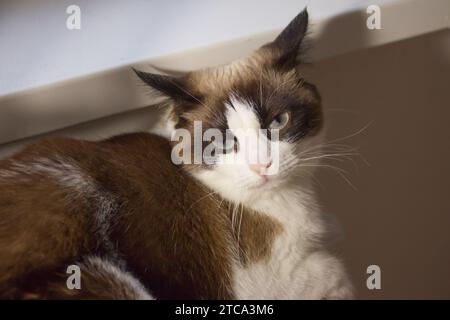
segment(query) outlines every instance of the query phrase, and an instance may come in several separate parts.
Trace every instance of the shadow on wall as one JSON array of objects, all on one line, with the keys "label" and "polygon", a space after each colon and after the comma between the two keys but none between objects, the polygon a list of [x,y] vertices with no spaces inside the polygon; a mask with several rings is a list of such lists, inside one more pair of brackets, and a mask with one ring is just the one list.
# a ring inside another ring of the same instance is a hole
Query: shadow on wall
[{"label": "shadow on wall", "polygon": [[[327,214],[335,215],[341,224],[344,236],[340,251],[347,265],[358,291],[357,298],[371,299],[386,298],[450,298],[450,234],[447,229],[450,224],[450,200],[447,193],[450,188],[450,149],[448,145],[450,130],[448,123],[450,116],[450,92],[447,87],[450,82],[450,62],[447,44],[450,40],[450,31],[447,30],[391,44],[326,59],[305,68],[306,77],[316,84],[322,93],[329,141],[352,135],[370,123],[367,129],[351,138],[343,139],[340,143],[356,147],[370,165],[358,157],[354,157],[355,165],[350,161],[327,161],[332,165],[345,169],[347,177],[357,190],[352,188],[334,170],[320,170],[319,175],[320,200]],[[365,28],[365,16],[354,12],[349,16],[337,18],[329,24],[315,44],[317,51],[327,50],[344,51],[358,42],[368,41],[371,31]],[[381,290],[368,290],[366,286],[366,268],[373,263],[381,267]],[[347,38],[342,35],[351,30],[351,43],[343,42]]]},{"label": "shadow on wall", "polygon": [[0,98],[0,105],[2,110],[0,120],[0,144],[31,136],[51,130],[58,130],[78,123],[100,118],[107,114],[115,114],[149,105],[152,101],[141,83],[129,66],[108,71],[97,73],[93,75],[60,82],[56,85],[50,85],[27,91],[5,96]]},{"label": "shadow on wall", "polygon": [[[360,48],[363,48],[374,42],[371,38],[375,35],[372,30],[369,30],[366,25],[366,20],[368,16],[363,11],[360,10],[356,11],[351,11],[344,14],[338,15],[332,19],[320,30],[315,30],[315,37],[308,54],[315,62],[324,58],[331,57]],[[313,22],[310,25],[310,29],[314,30],[316,27]]]}]

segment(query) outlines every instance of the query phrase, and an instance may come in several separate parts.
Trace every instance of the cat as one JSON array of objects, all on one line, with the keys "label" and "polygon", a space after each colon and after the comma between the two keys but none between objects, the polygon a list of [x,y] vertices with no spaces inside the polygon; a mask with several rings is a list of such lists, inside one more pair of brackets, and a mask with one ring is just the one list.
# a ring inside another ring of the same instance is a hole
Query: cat
[{"label": "cat", "polygon": [[[174,164],[172,156],[176,141],[151,133],[130,133],[95,142],[58,137],[45,138],[10,157],[0,161],[0,297],[15,299],[348,299],[353,297],[353,287],[341,261],[327,251],[328,218],[319,210],[310,176],[318,162],[307,155],[319,151],[323,137],[323,116],[320,96],[315,86],[305,80],[299,70],[298,54],[308,28],[308,13],[305,9],[271,42],[258,49],[250,56],[223,66],[194,71],[178,77],[135,71],[138,77],[154,90],[165,97],[168,127],[194,134],[195,121],[201,121],[203,127],[232,132],[234,144],[230,150],[212,155],[212,162]],[[268,140],[271,147],[278,149],[278,157],[250,164],[245,162],[231,164],[219,161],[242,154],[245,148],[239,132],[240,128],[251,129],[278,129],[278,141]],[[77,265],[81,273],[81,289],[68,289],[66,267]],[[268,174],[276,166],[277,173]]]}]

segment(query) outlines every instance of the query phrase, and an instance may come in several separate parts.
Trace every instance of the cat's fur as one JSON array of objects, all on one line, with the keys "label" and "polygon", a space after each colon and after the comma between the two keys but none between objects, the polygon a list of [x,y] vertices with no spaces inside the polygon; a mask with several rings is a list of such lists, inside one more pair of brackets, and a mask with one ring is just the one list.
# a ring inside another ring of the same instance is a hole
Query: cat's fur
[{"label": "cat's fur", "polygon": [[[170,121],[175,127],[193,131],[193,121],[201,120],[206,128],[233,129],[240,127],[255,129],[266,128],[280,112],[289,112],[289,124],[281,131],[279,174],[267,179],[254,173],[245,166],[190,164],[175,166],[170,158],[172,147],[170,140],[147,133],[128,134],[97,142],[80,141],[63,138],[47,138],[0,162],[0,298],[67,298],[168,299],[172,298],[219,299],[292,299],[303,298],[318,299],[351,298],[352,287],[340,261],[326,251],[324,240],[327,232],[325,220],[317,206],[309,175],[314,164],[301,156],[303,151],[320,146],[322,117],[320,98],[314,86],[303,80],[296,68],[298,51],[306,31],[308,20],[307,13],[303,10],[275,40],[259,49],[250,57],[223,67],[192,72],[180,78],[137,72],[138,76],[153,88],[166,95]],[[82,272],[82,290],[69,290],[66,286],[66,267],[73,264],[79,265]]]}]

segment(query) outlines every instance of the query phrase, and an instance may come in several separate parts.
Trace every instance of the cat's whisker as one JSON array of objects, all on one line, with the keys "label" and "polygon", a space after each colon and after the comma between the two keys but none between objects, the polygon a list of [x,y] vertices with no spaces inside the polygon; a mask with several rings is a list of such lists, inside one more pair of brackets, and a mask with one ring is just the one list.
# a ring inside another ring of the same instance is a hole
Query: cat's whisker
[{"label": "cat's whisker", "polygon": [[298,154],[298,156],[302,156],[306,153],[313,151],[318,150],[318,152],[323,152],[329,149],[331,151],[339,151],[352,152],[356,152],[356,148],[347,145],[330,143],[322,143],[303,150]]},{"label": "cat's whisker", "polygon": [[368,129],[373,122],[374,121],[370,121],[369,123],[364,126],[360,129],[353,133],[346,136],[329,141],[331,143],[337,142],[349,139],[354,137],[362,133]]},{"label": "cat's whisker", "polygon": [[244,205],[242,204],[240,204],[241,209],[239,219],[238,229],[237,232],[237,243],[239,247],[240,245],[240,236],[241,232],[242,218],[244,211]]},{"label": "cat's whisker", "polygon": [[314,152],[305,152],[301,153],[302,159],[309,157],[319,156],[323,154],[336,153],[336,156],[340,157],[347,160],[351,161],[356,170],[358,167],[354,157],[357,157],[363,161],[365,165],[370,166],[369,162],[365,158],[361,153],[357,151],[357,149],[352,147],[343,145],[337,147],[333,147],[331,148],[325,147],[319,150],[311,150]]},{"label": "cat's whisker", "polygon": [[321,154],[314,156],[310,155],[312,156],[301,158],[300,157],[299,162],[304,162],[314,160],[327,159],[339,161],[348,160],[352,160],[350,156],[355,156],[359,154],[357,153],[323,153],[325,154]]},{"label": "cat's whisker", "polygon": [[263,103],[263,98],[262,83],[262,69],[260,72],[259,82],[260,94],[260,107],[262,107]]},{"label": "cat's whisker", "polygon": [[350,160],[357,171],[358,167],[354,157],[358,157],[363,160],[366,165],[370,165],[366,159],[358,152],[356,148],[347,145],[328,142],[319,145],[308,148],[299,153],[300,162],[311,160],[328,159],[342,162],[344,160]]},{"label": "cat's whisker", "polygon": [[327,168],[331,169],[341,176],[354,190],[358,190],[346,175],[348,173],[347,171],[343,169],[332,165],[326,164],[314,164],[308,165],[310,164],[304,164],[306,165],[301,165],[301,167],[320,167]]},{"label": "cat's whisker", "polygon": [[304,178],[304,174],[306,174],[311,180],[312,181],[316,184],[322,188],[323,188],[323,184],[320,181],[315,175],[313,172],[305,170],[306,171],[302,171],[302,173],[297,173],[291,174],[292,177],[299,178]]},{"label": "cat's whisker", "polygon": [[212,195],[217,194],[217,192],[213,191],[214,192],[210,192],[203,196],[199,199],[197,200],[193,203],[192,204],[186,211],[186,213],[189,213],[192,208],[197,204],[203,200],[211,196]]},{"label": "cat's whisker", "polygon": [[353,114],[360,114],[360,113],[356,111],[343,108],[327,108],[323,111],[328,112],[328,111],[335,112],[339,112]]},{"label": "cat's whisker", "polygon": [[218,206],[218,210],[220,211],[222,205],[225,200],[223,197],[222,198]]}]

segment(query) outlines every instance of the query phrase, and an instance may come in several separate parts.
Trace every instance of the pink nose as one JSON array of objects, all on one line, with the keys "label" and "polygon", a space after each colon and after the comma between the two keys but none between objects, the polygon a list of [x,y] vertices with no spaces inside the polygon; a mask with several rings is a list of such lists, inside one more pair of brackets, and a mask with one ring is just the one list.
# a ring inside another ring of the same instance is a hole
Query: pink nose
[{"label": "pink nose", "polygon": [[250,169],[259,175],[267,175],[267,169],[271,166],[272,162],[271,160],[270,162],[266,163],[262,163],[250,164],[249,167]]}]

